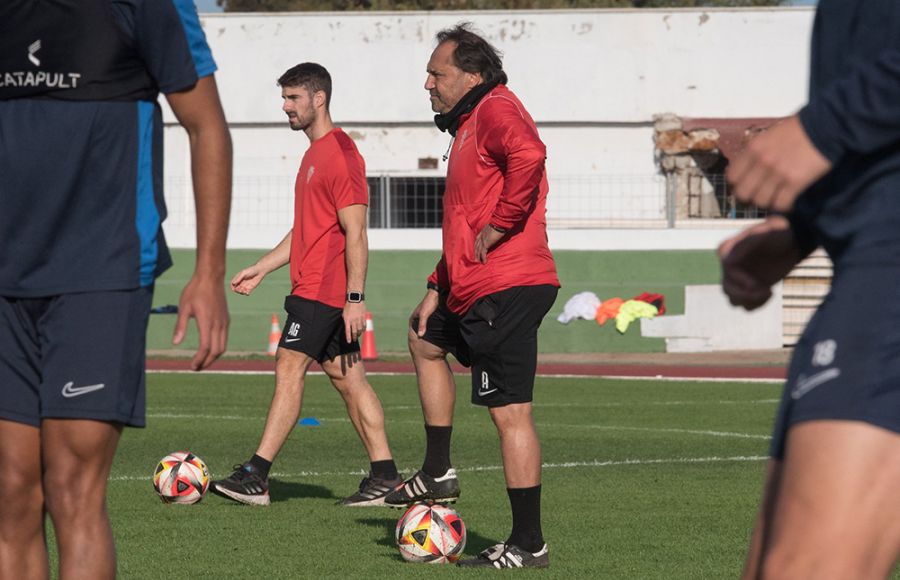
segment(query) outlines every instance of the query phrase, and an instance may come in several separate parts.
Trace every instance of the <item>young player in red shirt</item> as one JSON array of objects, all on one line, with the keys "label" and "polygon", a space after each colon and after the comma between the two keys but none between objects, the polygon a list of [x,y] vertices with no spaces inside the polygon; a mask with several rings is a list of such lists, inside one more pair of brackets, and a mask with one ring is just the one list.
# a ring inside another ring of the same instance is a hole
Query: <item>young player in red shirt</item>
[{"label": "young player in red shirt", "polygon": [[276,358],[276,386],[262,437],[254,456],[224,480],[212,481],[210,488],[215,494],[246,504],[269,505],[268,471],[299,417],[306,371],[317,360],[347,405],[349,416],[362,441],[371,460],[370,473],[362,482],[358,492],[340,501],[341,505],[381,505],[385,495],[401,482],[385,434],[383,411],[379,399],[365,377],[358,340],[365,328],[364,288],[368,255],[366,220],[368,197],[364,163],[352,140],[339,128],[334,127],[329,112],[331,77],[319,64],[303,63],[288,70],[279,80],[286,113],[292,130],[305,132],[311,143],[303,158],[296,180],[294,226],[281,242],[255,264],[240,271],[231,281],[233,291],[248,296],[269,273],[289,263],[292,289],[284,304],[288,315]]}]

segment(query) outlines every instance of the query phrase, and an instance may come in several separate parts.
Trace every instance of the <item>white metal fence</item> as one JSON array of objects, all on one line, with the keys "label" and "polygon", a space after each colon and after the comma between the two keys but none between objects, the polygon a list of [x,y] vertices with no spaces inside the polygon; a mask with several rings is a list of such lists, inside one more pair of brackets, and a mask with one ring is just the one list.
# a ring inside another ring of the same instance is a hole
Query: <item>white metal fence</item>
[{"label": "white metal fence", "polygon": [[[687,217],[678,217],[675,207],[675,195],[663,174],[639,175],[572,175],[551,177],[547,216],[550,229],[607,228],[672,228],[685,219],[727,220],[763,217],[758,210],[735,203],[721,174],[708,176],[714,209],[710,215],[709,204],[687,199]],[[369,225],[371,229],[426,228],[441,227],[444,177],[383,174],[368,176],[370,198]],[[292,227],[294,176],[263,176],[238,176],[234,178],[231,222],[233,227],[286,229]],[[165,184],[169,226],[194,226],[195,218],[190,179],[182,176],[167,178]]]}]

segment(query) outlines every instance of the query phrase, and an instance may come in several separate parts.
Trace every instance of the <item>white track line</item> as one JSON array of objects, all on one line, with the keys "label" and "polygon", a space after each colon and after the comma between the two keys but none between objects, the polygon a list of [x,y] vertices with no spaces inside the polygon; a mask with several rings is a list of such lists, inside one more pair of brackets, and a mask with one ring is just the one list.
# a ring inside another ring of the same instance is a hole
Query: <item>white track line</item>
[{"label": "white track line", "polygon": [[[765,461],[770,458],[766,456],[741,456],[721,457],[714,456],[710,457],[644,459],[598,460],[557,463],[546,463],[542,464],[542,469],[567,469],[587,467],[606,467],[674,464],[700,464],[709,463]],[[292,479],[320,477],[365,476],[369,472],[362,470],[353,470],[342,472],[299,471],[295,472],[272,472],[271,477],[286,479]],[[488,466],[460,467],[456,468],[456,472],[475,472],[500,471],[504,468],[501,464]],[[139,476],[114,476],[109,478],[110,482],[144,481],[152,478],[152,474]],[[417,468],[408,467],[400,471],[414,472]]]},{"label": "white track line", "polygon": [[[730,382],[745,383],[783,383],[785,379],[717,377],[687,377],[658,375],[654,376],[616,375],[587,375],[562,373],[558,374],[548,374],[540,373],[535,376],[542,378],[557,378],[580,379],[584,380],[593,379],[676,382],[721,382],[726,383]],[[203,375],[217,374],[222,375],[254,375],[273,376],[275,371],[215,370],[203,370]],[[197,371],[185,370],[161,370],[155,369],[146,371],[150,374],[187,374],[196,375]],[[366,376],[414,376],[415,372],[373,372],[367,371]],[[307,376],[324,376],[323,371],[308,371]],[[457,373],[461,376],[466,375]]]},{"label": "white track line", "polygon": [[739,438],[748,439],[771,440],[771,435],[763,435],[733,432],[727,432],[707,430],[677,429],[679,428],[651,428],[619,426],[583,425],[573,425],[545,424],[537,423],[538,426],[545,427],[560,427],[590,429],[621,431],[634,431],[664,433],[675,433],[701,435],[705,436]]}]

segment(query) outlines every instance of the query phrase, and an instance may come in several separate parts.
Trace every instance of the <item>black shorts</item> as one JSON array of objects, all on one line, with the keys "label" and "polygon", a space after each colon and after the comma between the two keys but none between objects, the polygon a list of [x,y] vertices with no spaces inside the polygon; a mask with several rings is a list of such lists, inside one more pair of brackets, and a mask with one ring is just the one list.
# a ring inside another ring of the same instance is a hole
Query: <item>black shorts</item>
[{"label": "black shorts", "polygon": [[153,291],[149,286],[134,290],[75,293],[42,298],[20,298],[0,297],[0,418],[39,427],[42,418],[88,419],[115,422],[137,427],[145,426],[145,368],[146,332]]},{"label": "black shorts", "polygon": [[[839,420],[860,421],[900,433],[900,266],[887,267],[852,267],[835,275],[831,291],[806,328],[794,351],[774,430],[770,453],[775,459],[783,459],[789,429],[800,422],[814,420]],[[866,306],[876,308],[871,311],[864,310]]]},{"label": "black shorts", "polygon": [[342,309],[293,295],[286,296],[284,307],[288,315],[278,347],[305,353],[320,363],[334,359],[339,356],[359,352],[360,348],[358,341],[346,342]]},{"label": "black shorts", "polygon": [[[436,311],[429,317],[423,339],[453,354],[463,366],[471,367],[473,404],[490,407],[497,407],[515,403],[532,402],[537,360],[537,330],[556,299],[558,288],[552,285],[515,287],[485,296],[477,300],[464,316],[459,316],[450,311],[442,298]],[[419,322],[415,319],[412,324],[415,330]]]}]

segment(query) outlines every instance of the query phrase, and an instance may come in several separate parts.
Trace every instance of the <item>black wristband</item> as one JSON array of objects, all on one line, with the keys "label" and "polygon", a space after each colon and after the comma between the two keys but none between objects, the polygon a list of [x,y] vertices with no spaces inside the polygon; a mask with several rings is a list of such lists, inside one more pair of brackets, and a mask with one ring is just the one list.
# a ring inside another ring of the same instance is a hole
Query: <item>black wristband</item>
[{"label": "black wristband", "polygon": [[488,225],[493,229],[499,233],[504,234],[508,232],[507,228],[500,227],[491,223]]},{"label": "black wristband", "polygon": [[430,290],[434,290],[435,291],[440,292],[440,289],[438,285],[430,281],[428,281],[426,285],[426,288]]}]

